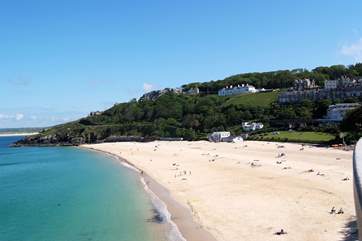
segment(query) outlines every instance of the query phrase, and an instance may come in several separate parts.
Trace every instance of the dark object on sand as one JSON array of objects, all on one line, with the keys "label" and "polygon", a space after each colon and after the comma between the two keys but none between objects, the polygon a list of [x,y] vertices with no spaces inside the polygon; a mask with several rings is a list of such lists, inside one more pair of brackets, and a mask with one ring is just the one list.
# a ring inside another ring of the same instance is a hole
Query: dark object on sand
[{"label": "dark object on sand", "polygon": [[253,162],[251,162],[250,166],[253,167],[261,167],[261,165],[260,164],[256,164]]},{"label": "dark object on sand", "polygon": [[333,206],[329,213],[332,214],[336,213],[335,207]]},{"label": "dark object on sand", "polygon": [[344,212],[342,208],[341,207],[337,213],[338,214],[344,214]]},{"label": "dark object on sand", "polygon": [[283,230],[285,229],[281,229],[281,230],[275,233],[275,235],[284,235],[288,233]]},{"label": "dark object on sand", "polygon": [[318,172],[317,175],[320,176],[325,176],[325,174]]}]

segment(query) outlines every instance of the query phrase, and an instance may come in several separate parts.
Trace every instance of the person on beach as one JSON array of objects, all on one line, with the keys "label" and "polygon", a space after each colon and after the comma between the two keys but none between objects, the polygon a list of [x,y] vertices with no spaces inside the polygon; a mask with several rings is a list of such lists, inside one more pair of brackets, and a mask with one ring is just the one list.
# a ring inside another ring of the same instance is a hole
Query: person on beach
[{"label": "person on beach", "polygon": [[330,211],[330,215],[331,214],[337,213],[336,212],[334,205]]},{"label": "person on beach", "polygon": [[288,233],[283,230],[285,229],[282,229],[274,234],[279,235],[283,235]]},{"label": "person on beach", "polygon": [[341,207],[337,213],[338,214],[344,214],[344,212],[342,208]]},{"label": "person on beach", "polygon": [[318,172],[317,175],[320,176],[325,176],[325,174]]}]

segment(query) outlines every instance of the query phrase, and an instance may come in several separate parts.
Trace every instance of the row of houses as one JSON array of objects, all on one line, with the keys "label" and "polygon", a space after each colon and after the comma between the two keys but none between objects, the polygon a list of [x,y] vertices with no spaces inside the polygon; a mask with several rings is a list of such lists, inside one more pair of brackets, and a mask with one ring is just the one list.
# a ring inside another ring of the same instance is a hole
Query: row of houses
[{"label": "row of houses", "polygon": [[296,82],[293,89],[280,94],[278,98],[278,102],[282,104],[289,103],[293,103],[300,102],[307,99],[309,100],[316,101],[324,99],[330,99],[334,100],[338,99],[342,100],[350,98],[357,98],[362,97],[362,80],[355,80],[347,78],[343,78],[336,80],[329,80],[325,81],[324,88],[322,89],[315,86],[316,85],[308,84],[308,80],[302,81],[303,88],[301,87],[300,80]]},{"label": "row of houses", "polygon": [[316,101],[325,99],[338,100],[336,99],[344,100],[350,98],[357,98],[362,97],[362,84],[361,86],[339,89],[319,89],[304,91],[292,91],[285,92],[280,94],[278,98],[278,102],[282,104],[289,103],[293,103],[300,102],[307,99],[312,101]]},{"label": "row of houses", "polygon": [[[308,99],[311,95],[313,96],[317,95],[321,92],[321,99],[324,96],[329,96],[328,92],[331,90],[335,90],[340,89],[340,92],[348,92],[347,88],[352,88],[362,82],[362,80],[357,80],[346,77],[342,77],[337,80],[326,80],[324,84],[324,91],[320,91],[321,90],[318,85],[316,85],[315,81],[307,78],[305,79],[298,79],[294,81],[294,86],[287,92],[286,92],[285,96],[281,96],[281,102],[288,102],[290,99],[290,102],[297,101],[304,98],[303,93],[301,94],[300,92],[308,91],[311,93],[305,93]],[[249,93],[254,93],[266,91],[272,91],[270,90],[260,89],[256,89],[253,85],[245,84],[234,86],[231,85],[224,87],[218,91],[218,96],[228,96],[244,94]],[[348,93],[344,95],[338,92],[337,94],[332,93],[331,96],[336,95],[336,98],[344,98],[354,96],[359,96],[355,93]],[[198,88],[194,88],[196,89],[191,89],[185,92],[187,94],[200,94]]]},{"label": "row of houses", "polygon": [[330,89],[328,90],[339,89],[344,88],[353,87],[357,85],[362,82],[362,79],[356,80],[357,79],[352,79],[348,77],[343,76],[339,79],[335,80],[326,80],[324,84],[324,89]]},{"label": "row of houses", "polygon": [[[362,79],[357,80],[346,77],[341,77],[340,79],[334,80],[326,80],[324,84],[324,88],[320,88],[315,82],[314,80],[308,79],[298,79],[294,81],[294,86],[287,91],[279,95],[279,103],[288,103],[299,102],[305,99],[318,100],[327,98],[334,99],[338,98],[343,99],[351,97],[357,97],[362,96]],[[235,86],[231,85],[218,90],[218,96],[230,96],[251,93],[273,91],[272,89],[268,90],[264,89],[256,89],[253,85],[245,84]],[[197,95],[201,93],[200,89],[197,86],[189,89],[175,88],[164,88],[166,89],[152,91],[143,95],[140,99],[143,100],[154,100],[166,93],[171,93],[191,95]]]},{"label": "row of houses", "polygon": [[[162,95],[168,93],[182,94],[189,95],[197,95],[201,93],[199,88],[195,87],[190,89],[184,90],[181,88],[167,88],[160,90],[155,90],[144,94],[140,99],[141,100],[153,100],[153,101],[160,97]],[[250,85],[239,85],[234,87],[232,86],[228,86],[219,90],[218,92],[218,96],[229,96],[242,94],[249,93],[255,93],[261,91],[267,91],[264,89],[257,90],[254,86]]]}]

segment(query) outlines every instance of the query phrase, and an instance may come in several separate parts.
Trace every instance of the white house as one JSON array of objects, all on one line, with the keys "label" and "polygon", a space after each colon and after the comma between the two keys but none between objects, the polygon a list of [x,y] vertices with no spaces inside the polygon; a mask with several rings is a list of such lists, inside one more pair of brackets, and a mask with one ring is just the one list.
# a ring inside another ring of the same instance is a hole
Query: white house
[{"label": "white house", "polygon": [[218,91],[218,95],[221,96],[228,96],[241,94],[246,93],[254,93],[258,92],[258,91],[254,86],[246,84],[247,85],[242,84],[244,85],[239,85],[235,87],[231,86],[228,86]]},{"label": "white house", "polygon": [[102,115],[103,112],[99,111],[94,111],[96,112],[90,112],[89,116],[95,116]]},{"label": "white house", "polygon": [[348,111],[358,108],[361,105],[358,103],[339,103],[341,104],[330,105],[327,111],[327,114],[326,119],[332,121],[342,121]]},{"label": "white house", "polygon": [[223,139],[228,138],[229,138],[231,134],[229,133],[231,132],[214,132],[208,136],[209,141],[214,142],[221,142]]},{"label": "white house", "polygon": [[246,131],[253,131],[258,130],[263,128],[265,126],[261,123],[249,122],[243,122],[242,125],[243,130]]}]

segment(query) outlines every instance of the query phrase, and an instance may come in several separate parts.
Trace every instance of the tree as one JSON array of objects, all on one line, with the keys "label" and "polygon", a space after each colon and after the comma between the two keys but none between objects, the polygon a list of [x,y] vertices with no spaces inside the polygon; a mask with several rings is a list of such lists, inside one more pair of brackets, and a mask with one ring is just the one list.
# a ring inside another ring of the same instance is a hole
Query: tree
[{"label": "tree", "polygon": [[323,100],[317,101],[315,105],[314,118],[323,118],[327,113],[327,111],[329,107],[332,103],[333,102],[329,99],[325,99]]},{"label": "tree", "polygon": [[362,130],[362,107],[360,107],[348,113],[347,114],[345,118],[341,123],[341,129],[345,131],[361,132]]}]

